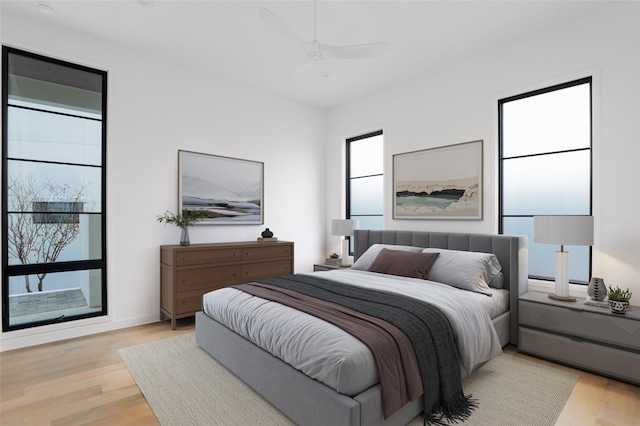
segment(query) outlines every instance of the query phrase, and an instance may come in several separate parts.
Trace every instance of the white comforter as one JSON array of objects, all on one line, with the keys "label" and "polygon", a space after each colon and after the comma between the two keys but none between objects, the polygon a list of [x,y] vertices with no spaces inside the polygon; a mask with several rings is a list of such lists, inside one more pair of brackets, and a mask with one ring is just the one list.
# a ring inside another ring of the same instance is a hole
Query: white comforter
[{"label": "white comforter", "polygon": [[[232,288],[223,288],[207,294],[203,297],[203,309],[206,314],[307,375],[346,395],[353,396],[378,383],[379,379],[375,361],[369,349],[357,339],[337,327],[315,317],[280,304],[256,297]],[[488,313],[477,300],[487,297],[434,282],[354,270],[335,270],[330,272],[319,272],[321,277],[348,284],[386,291],[392,291],[426,301],[439,307],[451,324],[458,350],[461,367],[470,375],[474,367],[503,352],[500,343]]]}]

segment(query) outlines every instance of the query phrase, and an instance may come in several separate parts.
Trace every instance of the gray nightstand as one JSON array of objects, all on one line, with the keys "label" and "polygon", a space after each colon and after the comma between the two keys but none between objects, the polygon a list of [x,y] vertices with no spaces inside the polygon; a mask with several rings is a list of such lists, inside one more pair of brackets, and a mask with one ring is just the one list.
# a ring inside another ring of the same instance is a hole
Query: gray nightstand
[{"label": "gray nightstand", "polygon": [[585,305],[583,298],[577,298],[577,302],[562,302],[549,299],[547,293],[529,292],[519,298],[519,347],[520,351],[636,384],[640,384],[640,306],[631,306],[625,315],[614,314],[607,308]]},{"label": "gray nightstand", "polygon": [[314,264],[314,271],[327,271],[337,269],[347,269],[352,265],[344,265],[346,266],[340,265],[323,264],[325,263],[321,264]]}]

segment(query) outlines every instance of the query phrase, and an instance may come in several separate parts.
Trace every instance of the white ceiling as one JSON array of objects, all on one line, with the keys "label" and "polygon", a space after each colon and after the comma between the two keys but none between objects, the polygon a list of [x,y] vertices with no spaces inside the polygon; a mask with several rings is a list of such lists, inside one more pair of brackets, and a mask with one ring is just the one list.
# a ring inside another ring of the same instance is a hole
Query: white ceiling
[{"label": "white ceiling", "polygon": [[[373,1],[356,0],[346,1],[318,0],[317,5],[317,39],[325,44],[342,45],[376,42],[390,42],[390,50],[383,56],[365,59],[330,60],[296,72],[305,58],[301,48],[274,31],[258,17],[258,9],[262,7],[270,10],[303,39],[311,41],[314,33],[313,2],[309,0],[285,1],[169,1],[156,0],[102,1],[91,0],[79,1],[1,1],[0,5],[4,18],[13,14],[51,25],[61,25],[142,53],[323,108],[328,108],[391,85],[468,56],[534,33],[602,6],[610,1]],[[47,15],[38,11],[41,3],[49,4],[55,13]]]}]

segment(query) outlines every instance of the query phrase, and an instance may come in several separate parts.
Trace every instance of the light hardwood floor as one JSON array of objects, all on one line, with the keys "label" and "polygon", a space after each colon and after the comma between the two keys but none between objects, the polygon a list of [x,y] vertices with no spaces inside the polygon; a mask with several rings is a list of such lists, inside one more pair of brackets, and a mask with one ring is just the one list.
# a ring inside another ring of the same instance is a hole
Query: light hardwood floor
[{"label": "light hardwood floor", "polygon": [[[155,417],[118,354],[118,349],[142,343],[166,338],[195,330],[191,318],[178,321],[178,330],[171,330],[167,321],[23,349],[0,353],[0,422],[3,426],[16,425],[158,425]],[[506,347],[506,353],[578,374],[579,380],[557,423],[561,426],[586,426],[591,425],[640,426],[640,387],[613,380],[517,353],[515,347]]]}]

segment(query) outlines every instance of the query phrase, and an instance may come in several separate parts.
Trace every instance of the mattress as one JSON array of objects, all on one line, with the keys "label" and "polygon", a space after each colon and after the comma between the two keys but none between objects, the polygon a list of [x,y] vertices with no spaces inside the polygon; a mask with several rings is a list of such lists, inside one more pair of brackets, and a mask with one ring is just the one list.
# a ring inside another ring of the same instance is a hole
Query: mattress
[{"label": "mattress", "polygon": [[[379,379],[376,363],[369,349],[360,341],[339,328],[312,316],[280,304],[256,297],[236,289],[228,287],[205,294],[203,298],[203,309],[204,313],[273,355],[281,359],[300,371],[345,395],[354,396],[378,383]],[[420,299],[439,307],[452,325],[462,370],[469,375],[474,367],[501,353],[501,345],[490,320],[508,309],[508,290],[492,289],[492,296],[461,290],[442,284],[428,281],[353,270],[336,270],[328,272],[314,272],[322,278],[334,280],[341,283],[395,292]]]}]

